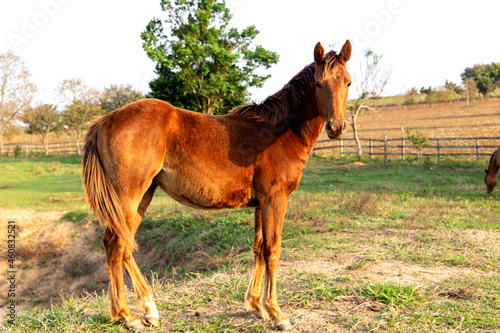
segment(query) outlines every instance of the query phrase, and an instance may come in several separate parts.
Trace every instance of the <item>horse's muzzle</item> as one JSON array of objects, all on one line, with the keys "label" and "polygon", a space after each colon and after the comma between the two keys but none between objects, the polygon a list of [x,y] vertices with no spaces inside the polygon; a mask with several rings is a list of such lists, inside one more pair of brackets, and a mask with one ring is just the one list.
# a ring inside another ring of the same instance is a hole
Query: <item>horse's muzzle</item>
[{"label": "horse's muzzle", "polygon": [[347,122],[344,120],[335,122],[328,121],[325,126],[325,129],[329,138],[332,139],[340,139],[343,135],[347,129]]}]

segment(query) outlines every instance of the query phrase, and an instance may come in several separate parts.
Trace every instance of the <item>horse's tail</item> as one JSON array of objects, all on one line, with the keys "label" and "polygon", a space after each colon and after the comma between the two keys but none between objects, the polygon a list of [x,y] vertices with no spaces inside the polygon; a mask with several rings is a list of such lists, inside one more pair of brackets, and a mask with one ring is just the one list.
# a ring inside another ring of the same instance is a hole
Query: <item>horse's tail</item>
[{"label": "horse's tail", "polygon": [[137,249],[137,245],[127,225],[120,200],[100,161],[97,150],[97,133],[102,123],[105,118],[101,118],[92,124],[85,138],[85,144],[82,159],[82,165],[83,171],[82,175],[86,198],[91,209],[99,221],[106,222],[109,228],[122,240],[133,249]]}]

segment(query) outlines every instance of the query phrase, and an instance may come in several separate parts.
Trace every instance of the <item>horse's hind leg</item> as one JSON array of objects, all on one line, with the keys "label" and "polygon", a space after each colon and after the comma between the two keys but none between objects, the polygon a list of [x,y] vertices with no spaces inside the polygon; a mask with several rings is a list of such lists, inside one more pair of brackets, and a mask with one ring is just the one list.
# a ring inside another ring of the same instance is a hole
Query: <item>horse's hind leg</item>
[{"label": "horse's hind leg", "polygon": [[[123,241],[116,236],[113,231],[108,228],[105,233],[103,239],[106,253],[110,282],[109,292],[110,306],[110,312],[112,320],[116,320],[121,316],[125,321],[125,326],[135,330],[142,330],[144,326],[139,318],[130,311],[126,299],[122,268],[125,268],[131,279],[138,294],[143,300],[143,294],[150,295],[152,303],[152,292],[133,260],[131,252]],[[119,192],[118,194],[122,207],[125,220],[133,236],[134,235],[142,219],[140,211],[144,214],[145,210],[149,204],[156,188],[156,182],[147,189],[125,192]],[[143,306],[143,308],[148,312],[148,308]],[[139,305],[144,304],[138,301]]]},{"label": "horse's hind leg", "polygon": [[112,320],[115,321],[122,317],[125,321],[125,325],[130,328],[140,330],[144,327],[139,318],[131,312],[128,306],[125,293],[122,268],[123,255],[126,247],[125,242],[118,238],[114,232],[108,227],[104,233],[103,240],[106,254],[108,270],[110,279],[108,296],[110,303],[110,315]]},{"label": "horse's hind leg", "polygon": [[263,318],[267,317],[267,312],[263,310],[260,301],[262,294],[262,279],[265,265],[263,253],[262,219],[261,209],[257,207],[255,210],[255,219],[254,242],[253,249],[255,260],[255,264],[253,273],[245,298],[246,307],[250,310],[255,310],[258,317]]},{"label": "horse's hind leg", "polygon": [[[128,246],[125,250],[123,258],[123,265],[134,287],[136,293],[138,310],[146,313],[145,318],[146,322],[153,326],[157,327],[159,324],[159,315],[153,299],[153,293],[149,284],[141,273],[133,257],[131,249]],[[148,207],[154,195],[154,193],[158,185],[154,181],[147,191],[144,195],[139,205],[136,217],[131,231],[134,236]]]}]

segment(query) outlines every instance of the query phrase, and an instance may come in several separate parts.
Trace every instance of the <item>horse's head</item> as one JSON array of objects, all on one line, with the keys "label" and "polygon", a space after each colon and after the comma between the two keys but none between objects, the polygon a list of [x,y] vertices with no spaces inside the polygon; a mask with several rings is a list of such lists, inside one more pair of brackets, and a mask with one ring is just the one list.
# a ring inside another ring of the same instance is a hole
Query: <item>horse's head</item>
[{"label": "horse's head", "polygon": [[314,56],[316,67],[314,76],[316,88],[316,99],[319,110],[326,120],[325,129],[330,139],[340,139],[347,128],[347,123],[344,119],[347,104],[348,92],[351,82],[351,78],[346,68],[346,62],[350,59],[352,47],[348,39],[342,48],[339,55],[332,58],[325,57],[324,49],[319,42],[314,49]]},{"label": "horse's head", "polygon": [[486,172],[485,178],[485,182],[487,190],[487,193],[490,194],[492,193],[494,189],[497,184],[497,174],[495,173],[490,173],[488,169],[485,169],[485,174]]}]

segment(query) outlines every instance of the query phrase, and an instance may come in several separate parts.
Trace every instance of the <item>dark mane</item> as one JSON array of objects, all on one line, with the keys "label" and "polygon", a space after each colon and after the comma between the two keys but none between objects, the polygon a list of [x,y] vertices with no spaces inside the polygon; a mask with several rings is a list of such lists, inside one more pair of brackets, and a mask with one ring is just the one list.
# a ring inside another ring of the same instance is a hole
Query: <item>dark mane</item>
[{"label": "dark mane", "polygon": [[[231,115],[239,115],[250,118],[254,118],[257,121],[269,123],[275,126],[281,123],[284,118],[289,114],[296,114],[304,101],[310,94],[314,86],[314,75],[316,66],[314,62],[307,66],[297,74],[280,90],[274,94],[268,97],[260,104],[255,103],[238,107],[231,111]],[[333,67],[337,60],[338,56],[335,51],[331,51],[325,54],[326,70]]]}]

